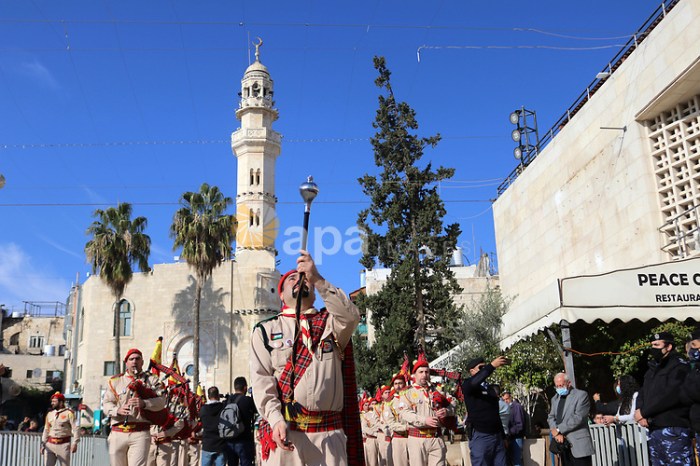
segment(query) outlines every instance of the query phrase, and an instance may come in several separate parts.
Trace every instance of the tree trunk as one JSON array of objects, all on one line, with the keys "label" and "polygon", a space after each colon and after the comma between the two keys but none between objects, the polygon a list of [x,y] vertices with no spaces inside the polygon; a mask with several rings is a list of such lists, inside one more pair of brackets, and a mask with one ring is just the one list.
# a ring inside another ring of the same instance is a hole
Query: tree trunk
[{"label": "tree trunk", "polygon": [[426,330],[424,306],[421,286],[420,263],[420,249],[415,240],[417,235],[416,230],[415,221],[411,219],[413,242],[415,258],[414,273],[414,286],[417,320],[416,342],[419,344],[423,351],[426,351],[425,338]]},{"label": "tree trunk", "polygon": [[199,384],[199,370],[200,336],[200,304],[204,278],[200,276],[197,279],[196,292],[194,302],[194,318],[193,341],[193,363],[194,367],[193,380],[193,385],[192,389],[195,393]]},{"label": "tree trunk", "polygon": [[120,322],[119,317],[120,305],[120,300],[121,296],[117,296],[115,302],[113,306],[113,317],[114,321],[113,330],[115,334],[114,337],[114,349],[115,353],[114,360],[114,369],[117,374],[122,372],[126,369],[122,362],[120,356]]}]

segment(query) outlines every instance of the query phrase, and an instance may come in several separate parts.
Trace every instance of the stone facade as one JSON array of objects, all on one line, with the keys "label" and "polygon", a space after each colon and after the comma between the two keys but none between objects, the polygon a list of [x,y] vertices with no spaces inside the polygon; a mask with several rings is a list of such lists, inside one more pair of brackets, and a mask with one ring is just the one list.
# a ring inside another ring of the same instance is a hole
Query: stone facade
[{"label": "stone facade", "polygon": [[[512,335],[539,319],[543,319],[559,305],[555,289],[557,280],[566,277],[606,273],[614,270],[660,263],[680,258],[677,231],[665,222],[685,214],[682,232],[697,232],[698,220],[694,207],[700,199],[700,186],[697,182],[700,157],[700,112],[698,108],[700,83],[700,3],[681,0],[666,14],[638,47],[629,54],[529,165],[497,200],[493,207],[501,286],[504,294],[516,299],[505,317],[504,335]],[[618,310],[615,318],[630,319],[625,310]]]},{"label": "stone facade", "polygon": [[50,389],[53,380],[63,380],[64,366],[64,353],[66,345],[64,334],[64,315],[35,316],[22,314],[15,317],[10,316],[2,319],[2,336],[3,346],[2,363],[12,369],[12,379],[19,384],[41,389]]}]

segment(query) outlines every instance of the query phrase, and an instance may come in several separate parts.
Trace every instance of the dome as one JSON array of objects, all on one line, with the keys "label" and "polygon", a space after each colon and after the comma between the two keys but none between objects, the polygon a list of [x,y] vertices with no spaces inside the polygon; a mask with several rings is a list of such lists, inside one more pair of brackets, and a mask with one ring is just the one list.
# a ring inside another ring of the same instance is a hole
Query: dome
[{"label": "dome", "polygon": [[268,68],[259,61],[257,60],[247,68],[245,72],[245,75],[255,72],[261,72],[266,74],[269,75]]}]

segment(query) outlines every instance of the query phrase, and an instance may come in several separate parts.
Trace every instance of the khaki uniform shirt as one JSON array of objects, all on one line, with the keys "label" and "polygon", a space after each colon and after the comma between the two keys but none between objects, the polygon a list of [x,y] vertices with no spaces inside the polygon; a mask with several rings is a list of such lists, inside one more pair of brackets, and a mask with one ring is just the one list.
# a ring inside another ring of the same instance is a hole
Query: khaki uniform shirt
[{"label": "khaki uniform shirt", "polygon": [[[426,418],[436,416],[436,411],[432,405],[431,393],[436,390],[434,386],[424,388],[414,384],[404,392],[401,397],[399,403],[399,418],[411,427],[422,429],[435,429],[426,425]],[[454,415],[454,407],[450,405],[446,407],[448,416]]]},{"label": "khaki uniform shirt", "polygon": [[53,410],[48,413],[45,420],[45,425],[42,437],[42,442],[45,443],[49,437],[58,438],[72,437],[72,443],[74,444],[78,443],[80,439],[79,432],[79,427],[76,423],[74,414],[69,408],[63,408],[61,409]]},{"label": "khaki uniform shirt", "polygon": [[381,428],[381,422],[376,412],[373,408],[368,411],[361,413],[362,431],[363,435],[365,436],[369,435],[373,437],[377,437]]},{"label": "khaki uniform shirt", "polygon": [[392,420],[390,426],[392,433],[399,433],[405,436],[408,430],[408,426],[406,422],[401,420],[399,416],[399,408],[401,401],[401,397],[404,392],[401,392],[401,394],[393,398],[390,403],[390,406],[392,414]]},{"label": "khaki uniform shirt", "polygon": [[[310,364],[301,378],[295,380],[294,399],[309,411],[341,411],[343,407],[343,384],[341,360],[343,352],[359,322],[359,311],[344,292],[324,280],[315,283],[315,288],[324,302],[329,313],[326,327]],[[295,330],[295,318],[280,315],[261,322],[254,328],[251,340],[250,368],[254,400],[259,413],[273,428],[276,423],[284,420],[277,381],[291,354]],[[263,333],[264,329],[271,351],[266,348]]]},{"label": "khaki uniform shirt", "polygon": [[128,422],[141,423],[150,423],[150,421],[143,417],[143,410],[155,411],[159,411],[165,408],[166,404],[166,400],[163,394],[163,386],[159,379],[153,374],[146,372],[142,372],[134,377],[126,373],[115,376],[109,379],[108,386],[103,399],[103,406],[105,414],[111,417],[111,425],[118,425],[123,423],[127,420],[125,416],[117,414],[117,410],[128,401],[133,394],[128,388],[129,384],[136,378],[142,380],[146,386],[156,391],[160,396],[148,399],[143,399],[145,404],[144,408],[136,410],[128,417]]},{"label": "khaki uniform shirt", "polygon": [[392,436],[393,432],[394,418],[394,412],[391,405],[391,400],[379,405],[379,413],[381,420],[382,431],[382,435],[388,436]]}]

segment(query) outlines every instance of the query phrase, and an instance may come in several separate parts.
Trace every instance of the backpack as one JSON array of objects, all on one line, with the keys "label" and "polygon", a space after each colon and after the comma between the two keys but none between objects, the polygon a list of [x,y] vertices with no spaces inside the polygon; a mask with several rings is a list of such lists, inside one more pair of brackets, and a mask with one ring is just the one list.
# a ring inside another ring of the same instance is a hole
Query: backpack
[{"label": "backpack", "polygon": [[219,436],[224,439],[234,439],[244,432],[245,426],[238,406],[234,398],[228,403],[220,413],[218,425]]}]

